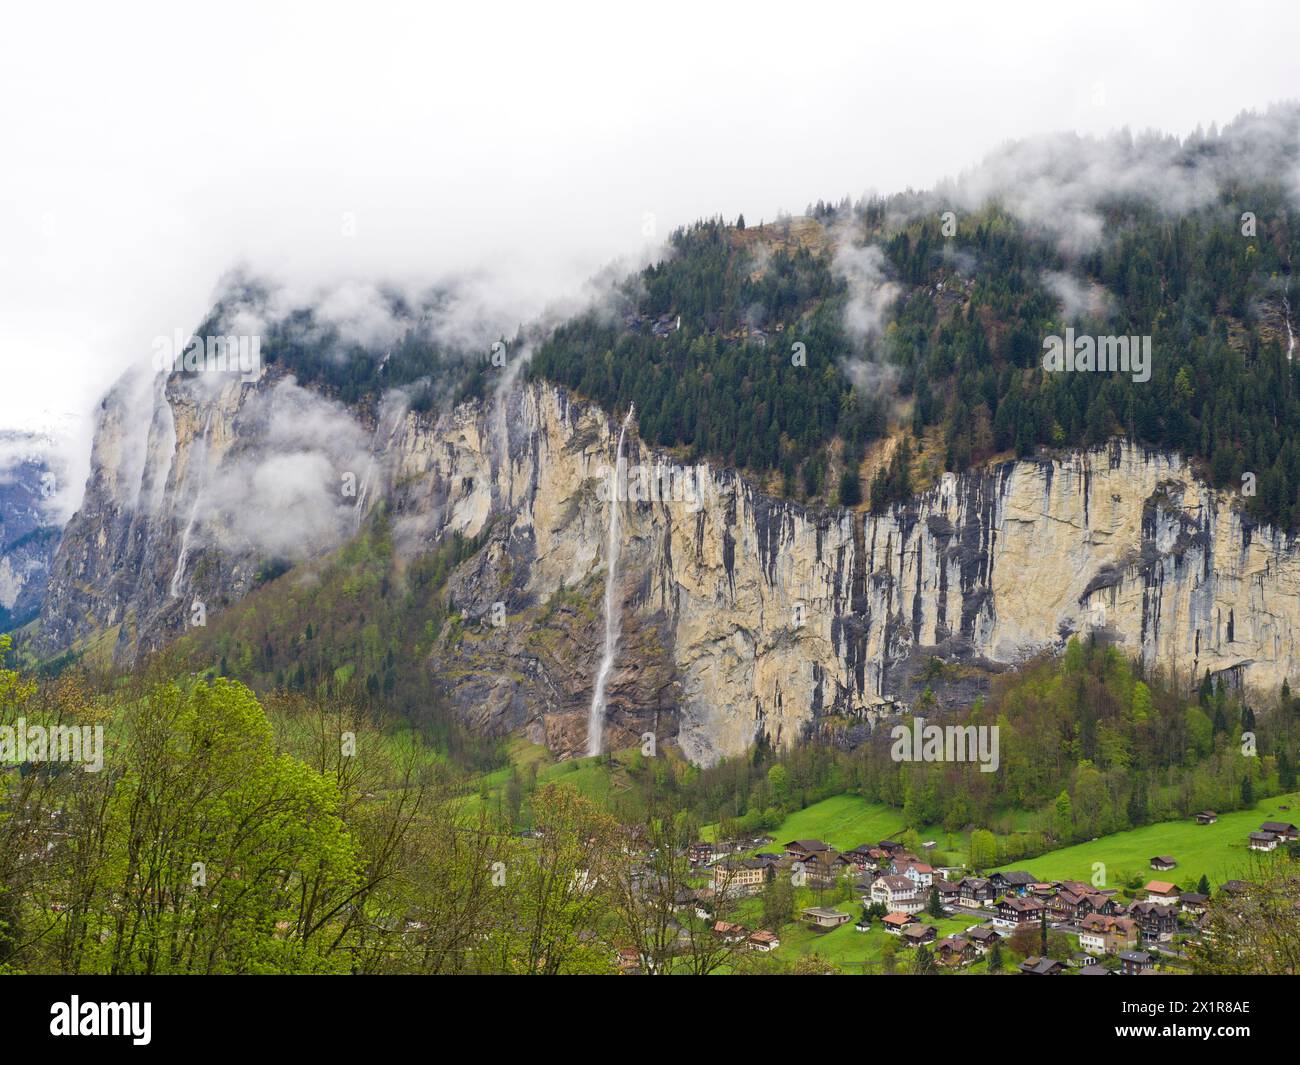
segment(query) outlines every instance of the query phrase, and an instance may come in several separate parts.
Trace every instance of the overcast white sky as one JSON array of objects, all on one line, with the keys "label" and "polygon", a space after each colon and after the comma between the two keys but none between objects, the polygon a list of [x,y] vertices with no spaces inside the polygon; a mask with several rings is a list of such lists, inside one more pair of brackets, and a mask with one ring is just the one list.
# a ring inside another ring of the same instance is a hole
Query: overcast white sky
[{"label": "overcast white sky", "polygon": [[[610,257],[643,248],[645,215],[653,215],[659,231],[713,212],[755,221],[818,199],[928,185],[971,165],[1004,140],[1062,129],[1101,133],[1124,125],[1179,133],[1299,94],[1300,5],[1292,1],[1218,3],[760,3],[532,4],[244,3],[10,5],[0,46],[0,304],[0,428],[67,426],[81,439],[95,400],[131,359],[148,359],[152,337],[196,326],[220,274],[237,261],[307,282],[347,276],[421,279],[481,266],[525,309],[568,288]],[[356,236],[342,236],[344,213],[355,214]]]}]

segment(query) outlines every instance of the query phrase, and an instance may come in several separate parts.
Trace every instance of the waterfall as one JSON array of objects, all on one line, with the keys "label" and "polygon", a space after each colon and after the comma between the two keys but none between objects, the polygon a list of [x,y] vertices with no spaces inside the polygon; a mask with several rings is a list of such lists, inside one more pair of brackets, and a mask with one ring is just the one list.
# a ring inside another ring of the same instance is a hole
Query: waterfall
[{"label": "waterfall", "polygon": [[624,440],[627,426],[633,415],[634,408],[630,408],[621,428],[616,453],[616,462],[610,494],[610,507],[607,558],[607,569],[604,604],[605,619],[604,650],[597,674],[589,713],[587,755],[592,756],[601,754],[605,711],[606,688],[614,666],[620,619],[616,604],[617,586],[617,568],[620,546],[619,522],[621,505],[619,486],[623,483],[622,473]]},{"label": "waterfall", "polygon": [[1295,342],[1291,318],[1291,314],[1288,296],[1284,292],[1283,299],[1288,336],[1288,341],[1287,354],[1288,362],[1292,361]]},{"label": "waterfall", "polygon": [[[170,584],[169,591],[171,598],[178,598],[181,593],[181,585],[187,564],[191,540],[197,523],[199,511],[202,500],[202,484],[195,495],[182,536],[181,546],[176,566]],[[206,468],[208,438],[213,414],[209,411],[202,436],[200,454],[195,456],[200,459]]]}]

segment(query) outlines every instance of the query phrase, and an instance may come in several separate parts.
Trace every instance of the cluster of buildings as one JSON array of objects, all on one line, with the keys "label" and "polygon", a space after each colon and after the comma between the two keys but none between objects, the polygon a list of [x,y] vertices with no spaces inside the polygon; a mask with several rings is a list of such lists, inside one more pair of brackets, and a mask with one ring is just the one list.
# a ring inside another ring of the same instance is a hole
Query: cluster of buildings
[{"label": "cluster of buildings", "polygon": [[[725,857],[726,849],[700,843],[691,848],[692,863],[711,866],[713,894],[733,898],[754,894],[778,875],[794,875],[796,882],[815,888],[836,886],[844,876],[853,876],[863,905],[884,912],[882,927],[911,947],[931,946],[939,966],[961,966],[973,963],[998,941],[1022,926],[1048,925],[1078,935],[1080,951],[1070,963],[1030,957],[1019,968],[1030,975],[1050,975],[1073,967],[1087,974],[1114,971],[1097,963],[1100,958],[1117,958],[1119,971],[1135,974],[1154,970],[1155,954],[1179,932],[1199,933],[1210,898],[1159,879],[1149,880],[1137,901],[1124,901],[1117,890],[1074,880],[1042,881],[1026,870],[999,871],[985,876],[966,876],[951,868],[935,868],[894,841],[864,844],[841,853],[819,839],[789,840],[777,850],[756,853],[749,857]],[[962,934],[939,938],[937,929],[920,919],[934,893],[946,914],[967,913],[985,920]],[[799,919],[814,929],[831,930],[853,919],[849,913],[819,906],[801,910]],[[1296,838],[1297,826],[1267,821],[1260,830],[1279,842]],[[1157,855],[1148,860],[1153,871],[1166,872],[1178,866],[1173,855]],[[1250,885],[1231,880],[1221,887],[1227,893],[1245,892]],[[862,932],[870,927],[869,917],[855,925]],[[753,845],[769,845],[771,837],[764,837]],[[1216,817],[1208,811],[1197,817]]]},{"label": "cluster of buildings", "polygon": [[1267,852],[1272,851],[1282,844],[1296,841],[1300,832],[1296,825],[1282,822],[1266,821],[1261,824],[1259,830],[1248,835],[1248,846],[1251,850]]}]

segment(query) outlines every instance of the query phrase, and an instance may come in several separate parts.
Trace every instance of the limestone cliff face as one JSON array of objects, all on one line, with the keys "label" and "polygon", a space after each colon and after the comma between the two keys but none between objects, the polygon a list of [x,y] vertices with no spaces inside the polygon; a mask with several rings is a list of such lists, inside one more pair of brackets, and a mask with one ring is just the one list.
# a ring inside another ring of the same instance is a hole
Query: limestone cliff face
[{"label": "limestone cliff face", "polygon": [[[963,665],[963,680],[935,688],[941,702],[967,701],[987,673],[1062,644],[1071,634],[1101,630],[1135,656],[1185,677],[1224,670],[1240,683],[1270,688],[1300,675],[1300,550],[1279,532],[1249,524],[1176,458],[1124,444],[945,477],[935,488],[877,518],[769,499],[734,473],[702,467],[685,472],[628,433],[625,470],[609,489],[619,429],[604,412],[545,384],[528,384],[432,419],[390,404],[371,421],[270,377],[197,394],[175,381],[155,385],[142,407],[106,405],[85,504],[65,533],[42,618],[41,647],[49,654],[111,629],[119,662],[182,631],[195,598],[211,611],[247,592],[270,560],[308,558],[344,541],[383,499],[401,552],[418,554],[456,532],[484,543],[453,575],[449,591],[470,621],[441,642],[430,663],[467,721],[489,733],[521,732],[559,752],[581,752],[600,646],[609,507],[623,511],[617,596],[624,622],[605,726],[606,746],[627,746],[649,731],[701,764],[744,751],[761,732],[779,744],[821,727],[860,728],[914,699],[923,685],[915,675],[932,654]],[[289,489],[230,505],[230,485],[265,483],[290,448],[275,421],[284,409],[332,428],[296,440]],[[286,545],[269,534],[280,500],[305,533]],[[267,520],[249,526],[249,506]]]},{"label": "limestone cliff face", "polygon": [[0,432],[0,633],[20,626],[35,616],[44,597],[51,563],[59,538],[58,520],[51,505],[58,473],[54,459],[44,448],[44,442],[27,434]]}]

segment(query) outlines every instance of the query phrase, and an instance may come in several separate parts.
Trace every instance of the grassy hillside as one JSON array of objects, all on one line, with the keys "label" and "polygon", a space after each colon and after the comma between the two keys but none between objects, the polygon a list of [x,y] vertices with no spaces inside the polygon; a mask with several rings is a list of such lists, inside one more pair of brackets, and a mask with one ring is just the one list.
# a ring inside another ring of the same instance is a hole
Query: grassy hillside
[{"label": "grassy hillside", "polygon": [[[1061,849],[1001,868],[1028,868],[1040,878],[1091,880],[1096,861],[1106,865],[1107,886],[1121,886],[1131,876],[1140,878],[1144,884],[1151,879],[1170,880],[1191,891],[1201,876],[1206,875],[1214,887],[1228,879],[1243,878],[1248,871],[1250,854],[1245,837],[1265,820],[1295,821],[1300,807],[1300,792],[1261,801],[1254,809],[1223,814],[1214,825],[1200,826],[1190,819],[1162,822]],[[1149,869],[1149,858],[1156,855],[1172,855],[1179,864],[1171,873],[1157,873]]]}]

